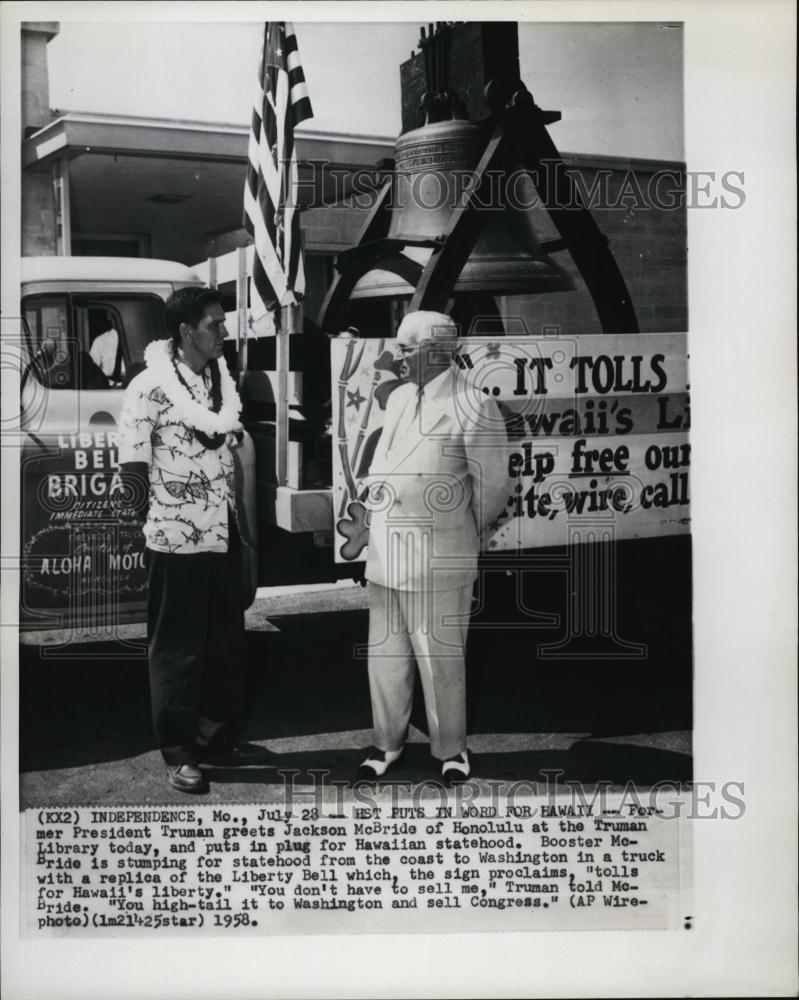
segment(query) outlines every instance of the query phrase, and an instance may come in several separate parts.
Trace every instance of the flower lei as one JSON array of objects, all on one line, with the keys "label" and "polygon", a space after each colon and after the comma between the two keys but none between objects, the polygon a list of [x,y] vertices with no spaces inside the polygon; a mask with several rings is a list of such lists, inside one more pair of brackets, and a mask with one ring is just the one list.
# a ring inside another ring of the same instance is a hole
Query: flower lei
[{"label": "flower lei", "polygon": [[156,378],[156,383],[168,398],[178,421],[192,429],[204,448],[219,449],[228,433],[242,430],[239,418],[241,410],[241,400],[226,365],[213,360],[209,362],[211,381],[212,406],[210,410],[194,399],[188,386],[178,370],[176,354],[171,340],[159,340],[149,343],[143,355],[148,369]]}]

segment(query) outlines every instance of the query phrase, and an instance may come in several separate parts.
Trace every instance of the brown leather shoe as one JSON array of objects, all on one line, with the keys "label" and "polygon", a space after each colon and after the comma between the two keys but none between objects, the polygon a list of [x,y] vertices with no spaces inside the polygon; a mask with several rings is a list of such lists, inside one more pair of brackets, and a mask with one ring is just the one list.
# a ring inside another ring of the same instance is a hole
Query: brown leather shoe
[{"label": "brown leather shoe", "polygon": [[185,763],[167,768],[170,785],[177,790],[190,793],[206,793],[209,789],[209,783],[204,773],[194,764]]}]

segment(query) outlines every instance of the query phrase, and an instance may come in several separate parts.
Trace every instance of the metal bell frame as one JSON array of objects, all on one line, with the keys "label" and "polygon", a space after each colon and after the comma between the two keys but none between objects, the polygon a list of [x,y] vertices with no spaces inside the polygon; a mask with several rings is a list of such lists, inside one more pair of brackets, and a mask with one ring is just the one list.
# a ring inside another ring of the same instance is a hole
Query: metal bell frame
[{"label": "metal bell frame", "polygon": [[[582,198],[545,126],[560,120],[560,112],[541,110],[521,80],[513,88],[502,87],[490,80],[484,91],[493,115],[493,131],[474,171],[475,184],[450,217],[447,230],[440,238],[432,240],[389,239],[392,181],[388,180],[381,189],[353,248],[339,254],[336,260],[337,273],[322,306],[319,323],[328,334],[337,332],[358,279],[375,267],[396,273],[415,287],[409,309],[444,311],[459,277],[486,224],[486,213],[480,211],[490,174],[520,165],[528,172],[540,199],[561,238],[539,244],[544,253],[568,250],[590,294],[604,333],[638,333],[639,327],[627,285],[603,235]],[[426,247],[433,251],[424,267],[408,267],[408,259],[400,253],[408,246]],[[546,175],[548,183],[536,183]]]}]

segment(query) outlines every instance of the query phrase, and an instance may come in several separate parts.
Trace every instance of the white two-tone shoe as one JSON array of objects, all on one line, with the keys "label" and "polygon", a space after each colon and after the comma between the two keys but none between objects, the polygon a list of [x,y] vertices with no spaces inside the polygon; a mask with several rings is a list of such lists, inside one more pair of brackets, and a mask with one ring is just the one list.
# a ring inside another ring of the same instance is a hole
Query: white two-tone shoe
[{"label": "white two-tone shoe", "polygon": [[471,769],[469,760],[468,751],[465,751],[445,761],[442,766],[442,778],[446,784],[451,785],[465,781],[469,778]]},{"label": "white two-tone shoe", "polygon": [[358,769],[355,780],[374,780],[383,776],[391,766],[399,760],[405,747],[395,751],[384,751],[377,748],[372,748],[367,757]]}]

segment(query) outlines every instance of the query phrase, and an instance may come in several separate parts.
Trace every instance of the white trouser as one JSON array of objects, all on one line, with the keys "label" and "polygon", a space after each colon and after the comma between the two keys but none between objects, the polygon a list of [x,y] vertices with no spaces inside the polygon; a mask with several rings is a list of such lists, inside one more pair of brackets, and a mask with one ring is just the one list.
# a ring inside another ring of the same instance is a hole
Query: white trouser
[{"label": "white trouser", "polygon": [[443,761],[466,750],[466,702],[464,653],[469,621],[473,585],[439,592],[421,591],[400,591],[369,583],[369,649],[368,668],[374,727],[374,746],[385,751],[399,750],[405,742],[411,711],[414,686],[414,657],[421,676],[432,755]]}]

